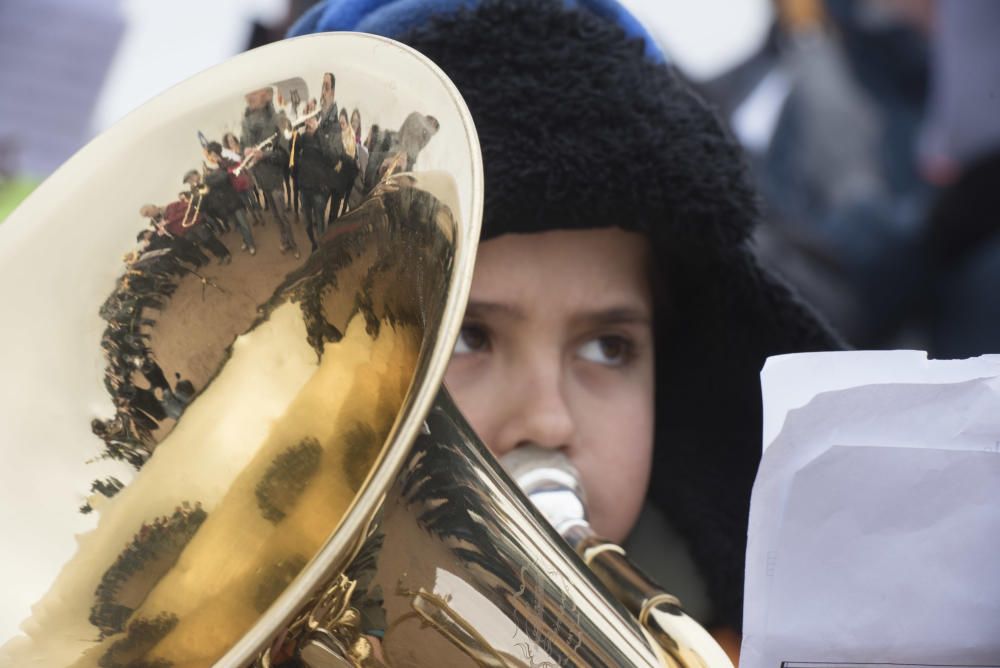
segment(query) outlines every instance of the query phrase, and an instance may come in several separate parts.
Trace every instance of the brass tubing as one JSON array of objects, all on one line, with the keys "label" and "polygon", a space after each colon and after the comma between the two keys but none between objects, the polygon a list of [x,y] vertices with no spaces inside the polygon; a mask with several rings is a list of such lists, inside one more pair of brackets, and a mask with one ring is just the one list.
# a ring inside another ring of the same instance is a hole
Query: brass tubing
[{"label": "brass tubing", "polygon": [[638,621],[669,657],[667,665],[675,665],[687,668],[732,668],[732,663],[722,649],[707,631],[685,613],[678,598],[664,591],[629,560],[625,550],[616,544],[595,536],[587,536],[576,543],[576,551],[595,575]]}]

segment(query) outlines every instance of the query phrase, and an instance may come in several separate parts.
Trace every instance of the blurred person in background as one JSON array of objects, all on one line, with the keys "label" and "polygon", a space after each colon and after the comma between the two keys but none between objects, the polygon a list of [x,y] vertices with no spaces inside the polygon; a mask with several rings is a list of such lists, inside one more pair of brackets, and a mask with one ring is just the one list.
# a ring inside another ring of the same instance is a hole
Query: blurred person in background
[{"label": "blurred person in background", "polygon": [[[995,224],[983,204],[959,212],[947,203],[985,201],[967,193],[989,191],[988,156],[997,136],[996,63],[1000,4],[988,1],[910,0],[792,0],[775,2],[776,20],[768,41],[754,57],[718,79],[701,84],[701,90],[720,105],[738,134],[741,117],[766,91],[781,99],[772,132],[764,144],[747,146],[766,207],[766,222],[758,236],[765,262],[792,282],[824,312],[852,345],[863,348],[926,348],[934,357],[965,357],[1000,349],[1000,313],[984,292],[999,264],[988,245]],[[949,198],[941,188],[956,192],[960,172],[976,184]],[[969,172],[961,166],[975,163],[979,166]]]},{"label": "blurred person in background", "polygon": [[995,297],[995,286],[1000,285],[1000,3],[990,0],[935,0],[933,17],[930,71],[930,96],[919,145],[920,166],[926,178],[941,189],[928,213],[926,245],[929,265],[935,280],[929,287],[924,306],[929,326],[929,348],[940,357],[957,357],[1000,351],[1000,300]]},{"label": "blurred person in background", "polygon": [[734,70],[700,87],[709,98],[719,103],[739,137],[741,117],[752,113],[767,93],[776,98],[772,130],[766,140],[755,146],[745,142],[765,205],[765,222],[758,235],[764,261],[803,291],[855,347],[884,347],[897,337],[915,302],[917,277],[924,275],[920,236],[927,189],[917,172],[913,149],[924,102],[926,82],[926,38],[884,2],[803,0],[799,2],[776,2],[773,30],[758,54]]}]

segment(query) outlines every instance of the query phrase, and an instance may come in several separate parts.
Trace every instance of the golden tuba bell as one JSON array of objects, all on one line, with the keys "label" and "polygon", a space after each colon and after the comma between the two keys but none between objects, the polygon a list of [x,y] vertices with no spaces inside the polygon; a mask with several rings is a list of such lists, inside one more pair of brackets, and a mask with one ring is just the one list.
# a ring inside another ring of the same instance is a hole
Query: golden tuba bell
[{"label": "golden tuba bell", "polygon": [[[0,339],[5,380],[0,407],[3,455],[3,614],[0,618],[0,666],[186,668],[200,666],[722,666],[729,661],[672,599],[631,569],[619,551],[586,533],[585,512],[569,523],[568,537],[596,570],[589,570],[483,447],[440,386],[468,295],[483,203],[483,174],[474,125],[456,89],[427,58],[391,40],[356,33],[302,37],[248,52],[158,96],[81,150],[0,226],[0,289],[5,317]],[[332,170],[324,160],[339,130],[327,104],[317,129],[300,133],[294,147],[279,134],[272,146],[277,158],[255,164],[249,191],[231,174],[205,172],[209,187],[194,217],[176,195],[185,173],[201,163],[200,133],[213,140],[230,131],[251,147],[295,115],[272,100],[316,98],[327,72],[336,72],[338,94],[379,130],[353,169]],[[570,489],[573,471],[545,463]],[[292,150],[296,172],[284,174]]]}]

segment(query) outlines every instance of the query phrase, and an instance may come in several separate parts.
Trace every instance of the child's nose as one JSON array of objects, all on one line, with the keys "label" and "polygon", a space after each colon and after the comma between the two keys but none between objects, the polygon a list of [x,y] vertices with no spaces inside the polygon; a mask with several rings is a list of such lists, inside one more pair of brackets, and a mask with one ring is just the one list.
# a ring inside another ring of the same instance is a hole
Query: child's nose
[{"label": "child's nose", "polygon": [[525,372],[518,382],[510,383],[506,389],[507,419],[500,431],[498,441],[493,445],[497,455],[501,456],[517,447],[530,443],[547,448],[570,448],[575,435],[576,422],[558,364],[543,365]]}]

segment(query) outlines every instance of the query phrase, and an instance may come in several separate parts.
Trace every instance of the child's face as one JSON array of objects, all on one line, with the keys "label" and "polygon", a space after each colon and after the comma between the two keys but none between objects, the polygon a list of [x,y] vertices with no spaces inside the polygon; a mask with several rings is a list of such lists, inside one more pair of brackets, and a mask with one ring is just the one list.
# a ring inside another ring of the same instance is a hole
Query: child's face
[{"label": "child's face", "polygon": [[615,228],[502,236],[480,244],[465,322],[446,376],[447,386],[458,406],[493,453],[500,456],[527,442],[563,450],[580,472],[594,529],[606,538],[621,542],[634,525],[644,500],[651,464],[653,435],[654,359],[652,327],[653,307],[648,275],[647,241],[642,236]]}]

